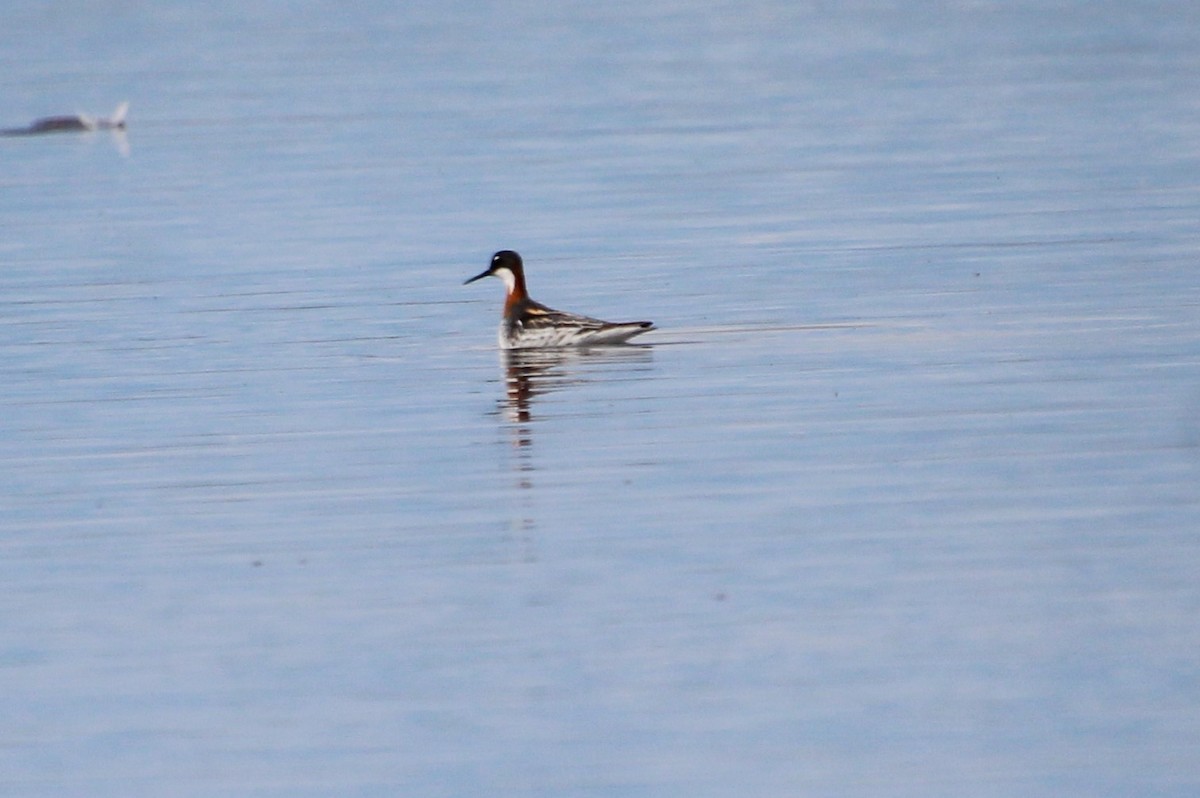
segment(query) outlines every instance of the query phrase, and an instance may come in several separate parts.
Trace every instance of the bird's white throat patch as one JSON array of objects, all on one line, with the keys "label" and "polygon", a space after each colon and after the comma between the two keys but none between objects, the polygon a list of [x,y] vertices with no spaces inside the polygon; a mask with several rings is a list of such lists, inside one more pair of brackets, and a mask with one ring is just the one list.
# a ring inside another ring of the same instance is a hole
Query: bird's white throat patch
[{"label": "bird's white throat patch", "polygon": [[500,267],[493,272],[494,276],[500,278],[504,283],[507,293],[511,293],[514,289],[516,284],[515,276],[509,268],[505,267]]}]

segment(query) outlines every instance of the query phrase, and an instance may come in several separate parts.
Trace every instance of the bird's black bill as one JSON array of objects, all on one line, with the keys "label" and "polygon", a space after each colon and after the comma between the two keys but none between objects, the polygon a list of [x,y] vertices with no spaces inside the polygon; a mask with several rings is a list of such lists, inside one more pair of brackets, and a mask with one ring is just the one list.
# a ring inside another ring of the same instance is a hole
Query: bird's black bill
[{"label": "bird's black bill", "polygon": [[463,285],[469,284],[473,282],[483,278],[491,275],[491,270],[489,269],[465,281]]}]

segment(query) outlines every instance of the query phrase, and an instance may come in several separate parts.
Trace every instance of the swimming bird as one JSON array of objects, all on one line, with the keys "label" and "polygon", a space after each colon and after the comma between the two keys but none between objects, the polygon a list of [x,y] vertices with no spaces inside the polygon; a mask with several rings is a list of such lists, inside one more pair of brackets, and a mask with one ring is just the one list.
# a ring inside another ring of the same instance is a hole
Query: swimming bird
[{"label": "swimming bird", "polygon": [[525,349],[532,348],[621,344],[639,334],[655,329],[652,322],[644,321],[614,323],[576,314],[552,309],[531,299],[526,289],[522,258],[515,251],[503,250],[494,254],[487,270],[465,281],[464,285],[489,276],[497,277],[505,283],[506,297],[498,338],[501,349]]},{"label": "swimming bird", "polygon": [[129,106],[129,102],[122,102],[115,110],[111,118],[96,118],[83,114],[47,117],[35,121],[27,127],[6,129],[1,132],[5,135],[31,135],[56,132],[83,132],[99,130],[124,130],[126,126],[126,117]]}]

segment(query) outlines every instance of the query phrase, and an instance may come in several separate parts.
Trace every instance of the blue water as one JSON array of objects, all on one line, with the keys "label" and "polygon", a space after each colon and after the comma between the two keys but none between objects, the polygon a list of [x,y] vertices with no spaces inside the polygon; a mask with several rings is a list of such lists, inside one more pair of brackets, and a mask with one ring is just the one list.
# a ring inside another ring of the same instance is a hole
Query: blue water
[{"label": "blue water", "polygon": [[[1165,3],[695,4],[652,1],[601,5],[313,3],[127,5],[78,2],[9,10],[0,29],[0,128],[131,101],[129,132],[0,139],[0,794],[19,796],[463,796],[1195,796],[1200,785],[1200,275],[1196,267],[1200,205],[1200,19],[1190,5]],[[522,251],[537,300],[608,319],[653,319],[660,328],[626,349],[505,358],[494,346],[502,290],[495,280],[461,287],[501,247]]]}]

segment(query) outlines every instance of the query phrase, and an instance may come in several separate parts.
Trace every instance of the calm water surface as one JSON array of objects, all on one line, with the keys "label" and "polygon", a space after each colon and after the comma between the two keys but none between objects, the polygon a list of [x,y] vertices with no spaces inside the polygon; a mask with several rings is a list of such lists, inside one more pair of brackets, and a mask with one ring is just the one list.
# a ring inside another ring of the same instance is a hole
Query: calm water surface
[{"label": "calm water surface", "polygon": [[[303,3],[107,5],[78,2],[10,11],[0,29],[0,128],[131,100],[129,133],[0,138],[0,684],[0,795],[468,796],[1194,796],[1200,788],[1200,276],[1196,262],[1200,208],[1200,20],[1190,5],[1165,3],[693,4],[654,0],[610,5]],[[652,318],[662,328],[624,349],[503,357],[493,344],[501,294],[496,281],[461,287],[501,247],[524,253],[535,298],[605,318]]]}]

